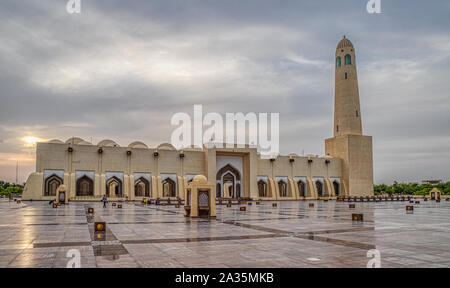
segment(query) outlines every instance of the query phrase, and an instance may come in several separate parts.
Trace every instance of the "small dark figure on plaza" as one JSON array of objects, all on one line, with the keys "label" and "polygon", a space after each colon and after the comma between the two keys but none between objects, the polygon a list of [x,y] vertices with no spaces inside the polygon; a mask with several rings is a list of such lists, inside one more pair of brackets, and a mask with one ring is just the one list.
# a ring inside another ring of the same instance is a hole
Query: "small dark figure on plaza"
[{"label": "small dark figure on plaza", "polygon": [[104,195],[101,201],[103,202],[103,208],[107,208],[106,207],[107,198],[106,195]]}]

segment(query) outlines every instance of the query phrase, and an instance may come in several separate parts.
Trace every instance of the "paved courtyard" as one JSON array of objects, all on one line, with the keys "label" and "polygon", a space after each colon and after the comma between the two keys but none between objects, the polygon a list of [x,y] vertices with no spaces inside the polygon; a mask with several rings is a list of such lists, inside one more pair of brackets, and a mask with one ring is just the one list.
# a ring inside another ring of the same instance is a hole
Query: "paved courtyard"
[{"label": "paved courtyard", "polygon": [[[272,207],[272,202],[263,202],[259,205],[247,206],[247,211],[241,212],[237,204],[228,209],[225,205],[217,205],[217,218],[213,220],[184,218],[182,207],[168,206],[143,206],[137,203],[124,203],[122,210],[111,206],[103,209],[101,203],[76,202],[54,209],[46,202],[24,202],[20,204],[0,199],[0,267],[66,267],[68,261],[67,252],[75,248],[81,253],[81,267],[365,267],[370,259],[367,255],[368,250],[377,249],[381,252],[381,267],[450,267],[450,202],[423,201],[415,205],[413,214],[406,214],[405,207],[409,202],[355,203],[356,209],[349,209],[349,203],[332,201],[316,201],[302,202],[286,201],[278,202],[278,207]],[[93,218],[106,221],[107,227],[106,236],[100,239],[93,231]],[[351,213],[364,213],[364,222],[352,222]],[[87,213],[89,206],[95,209],[94,218]],[[311,209],[308,203],[315,203]]]}]

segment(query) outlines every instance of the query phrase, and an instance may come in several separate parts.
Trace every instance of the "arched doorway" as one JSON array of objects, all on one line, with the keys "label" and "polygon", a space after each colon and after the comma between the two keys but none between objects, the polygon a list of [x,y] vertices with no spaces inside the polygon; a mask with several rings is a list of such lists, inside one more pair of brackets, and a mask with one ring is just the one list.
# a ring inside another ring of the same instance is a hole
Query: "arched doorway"
[{"label": "arched doorway", "polygon": [[268,197],[267,184],[265,181],[261,180],[259,180],[258,183],[258,193],[259,197]]},{"label": "arched doorway", "polygon": [[45,185],[44,196],[56,196],[56,191],[59,186],[63,184],[63,180],[58,176],[54,174],[53,174],[45,180]]},{"label": "arched doorway", "polygon": [[335,193],[336,196],[340,196],[340,183],[335,180],[334,182],[333,180],[333,185]]},{"label": "arched doorway", "polygon": [[318,180],[315,182],[318,196],[324,196],[323,193],[323,184]]},{"label": "arched doorway", "polygon": [[85,175],[77,180],[76,187],[76,196],[94,196],[94,184],[92,179]]},{"label": "arched doorway", "polygon": [[174,181],[170,178],[166,178],[166,179],[162,181],[163,198],[164,197],[176,197],[176,185]]},{"label": "arched doorway", "polygon": [[299,192],[299,196],[302,197],[306,197],[305,184],[302,180],[299,180],[297,183]]},{"label": "arched doorway", "polygon": [[227,197],[236,198],[241,197],[240,184],[241,177],[239,171],[229,164],[227,164],[217,172],[216,178],[217,182],[217,188],[221,188],[221,190],[216,191],[217,197]]},{"label": "arched doorway", "polygon": [[221,184],[219,183],[217,183],[216,190],[216,197],[219,198],[220,198],[222,193],[221,192]]},{"label": "arched doorway", "polygon": [[143,177],[141,177],[135,181],[135,196],[138,197],[150,197],[150,188],[149,181]]},{"label": "arched doorway", "polygon": [[224,189],[223,193],[224,197],[229,197],[233,198],[235,193],[235,176],[229,172],[224,175],[223,176],[223,184]]},{"label": "arched doorway", "polygon": [[121,180],[114,176],[109,179],[108,180],[106,184],[106,193],[108,197],[123,197],[122,182]]},{"label": "arched doorway", "polygon": [[278,182],[278,186],[280,195],[280,197],[288,197],[288,193],[286,181],[285,183],[283,180],[279,180]]}]

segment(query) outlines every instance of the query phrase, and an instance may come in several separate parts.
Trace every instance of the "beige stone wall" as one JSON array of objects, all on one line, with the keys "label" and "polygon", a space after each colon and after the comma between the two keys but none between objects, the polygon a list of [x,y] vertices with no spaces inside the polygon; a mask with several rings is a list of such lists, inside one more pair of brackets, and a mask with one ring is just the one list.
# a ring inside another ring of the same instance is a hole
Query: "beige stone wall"
[{"label": "beige stone wall", "polygon": [[350,196],[371,196],[374,194],[373,189],[373,170],[372,147],[372,137],[359,135],[345,135],[342,136],[326,139],[326,153],[342,159],[342,178],[345,189],[345,195]]},{"label": "beige stone wall", "polygon": [[[258,198],[257,176],[268,176],[270,199],[280,199],[276,177],[288,177],[289,196],[283,199],[288,200],[298,199],[298,191],[295,187],[294,177],[340,177],[341,173],[340,159],[329,158],[329,164],[325,163],[326,158],[314,157],[309,157],[313,162],[308,164],[308,157],[291,156],[280,156],[273,161],[266,159],[261,159],[255,148],[206,148],[198,150],[179,151],[172,149],[155,149],[120,147],[102,147],[103,153],[98,153],[99,145],[76,145],[61,143],[39,143],[37,147],[36,166],[37,172],[32,174],[28,180],[23,199],[47,200],[55,197],[44,197],[44,170],[64,170],[64,184],[68,188],[70,198],[76,197],[76,171],[94,171],[94,196],[99,199],[106,193],[106,172],[118,172],[123,173],[123,193],[130,199],[134,200],[134,173],[147,173],[151,175],[151,194],[153,198],[162,196],[162,184],[161,174],[175,174],[177,179],[177,196],[184,198],[184,190],[187,185],[186,175],[205,175],[211,183],[216,183],[216,159],[217,155],[241,156],[243,160],[242,193],[243,197]],[[73,152],[67,152],[69,146],[73,148]],[[314,198],[314,193],[310,192],[310,198]],[[184,158],[180,158],[180,153],[184,153]],[[159,153],[158,157],[153,156],[155,152]],[[127,151],[131,151],[131,155],[127,155]],[[295,162],[289,162],[292,157]]]}]

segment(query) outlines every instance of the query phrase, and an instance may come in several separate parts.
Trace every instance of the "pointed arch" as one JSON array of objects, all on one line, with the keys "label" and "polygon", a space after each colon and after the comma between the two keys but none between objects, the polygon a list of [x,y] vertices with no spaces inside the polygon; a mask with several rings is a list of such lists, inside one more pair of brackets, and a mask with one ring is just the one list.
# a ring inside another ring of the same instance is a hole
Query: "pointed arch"
[{"label": "pointed arch", "polygon": [[340,184],[339,182],[335,180],[334,182],[333,180],[333,185],[335,193],[336,196],[340,196]]},{"label": "pointed arch", "polygon": [[240,172],[236,168],[229,164],[227,164],[218,171],[216,175],[217,183],[220,183],[220,187],[223,189],[229,189],[224,191],[221,190],[217,191],[217,197],[226,197],[237,198],[241,197],[241,186],[240,181],[241,177]]},{"label": "pointed arch", "polygon": [[46,178],[45,183],[44,197],[45,196],[56,196],[56,191],[59,186],[63,184],[63,180],[58,176],[55,174],[52,175]]},{"label": "pointed arch", "polygon": [[305,182],[301,180],[300,179],[297,183],[299,194],[300,197],[306,197],[306,195]]},{"label": "pointed arch", "polygon": [[280,197],[288,197],[287,183],[283,180],[279,180],[278,183],[278,185]]},{"label": "pointed arch", "polygon": [[76,196],[94,196],[94,184],[92,179],[85,175],[84,176],[78,179],[76,183]]},{"label": "pointed arch", "polygon": [[141,177],[136,180],[135,181],[135,196],[138,197],[150,197],[150,184],[148,180],[143,177]]},{"label": "pointed arch", "polygon": [[346,54],[345,57],[345,65],[351,65],[352,63],[351,55],[350,54]]},{"label": "pointed arch", "polygon": [[165,197],[176,197],[176,183],[171,178],[167,178],[162,181],[162,196]]},{"label": "pointed arch", "polygon": [[339,55],[336,59],[336,67],[341,67],[341,58]]},{"label": "pointed arch", "polygon": [[319,197],[324,196],[323,189],[323,185],[321,181],[317,180],[316,180],[315,184],[316,186],[317,194]]},{"label": "pointed arch", "polygon": [[267,183],[263,180],[262,179],[257,182],[258,187],[258,193],[259,197],[268,197],[268,187]]},{"label": "pointed arch", "polygon": [[216,197],[219,198],[221,197],[221,184],[219,183],[217,183],[216,190]]},{"label": "pointed arch", "polygon": [[236,176],[236,180],[240,180],[240,174],[238,170],[231,165],[229,164],[228,164],[223,167],[217,172],[216,177],[217,180],[221,180],[221,176],[226,172],[230,171]]},{"label": "pointed arch", "polygon": [[118,178],[115,176],[113,176],[107,180],[106,185],[106,195],[109,197],[119,197],[119,198],[123,197],[122,181]]}]

